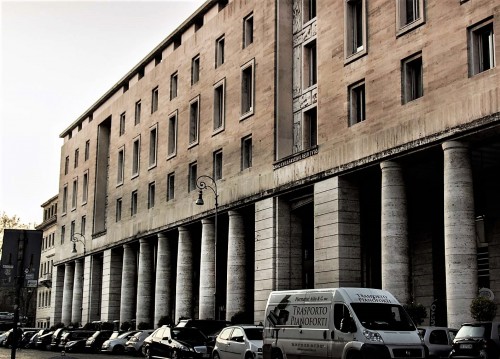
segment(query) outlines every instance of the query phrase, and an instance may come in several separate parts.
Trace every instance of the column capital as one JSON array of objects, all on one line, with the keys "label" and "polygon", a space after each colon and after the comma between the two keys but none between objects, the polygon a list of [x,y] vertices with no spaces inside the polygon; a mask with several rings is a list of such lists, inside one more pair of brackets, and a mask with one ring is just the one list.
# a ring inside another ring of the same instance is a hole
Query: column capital
[{"label": "column capital", "polygon": [[398,162],[389,160],[388,161],[384,161],[380,163],[380,166],[381,170],[392,169],[392,168],[399,169],[401,168],[401,166]]},{"label": "column capital", "polygon": [[447,141],[442,143],[442,149],[445,151],[451,149],[457,149],[468,150],[469,147],[467,142],[457,141],[453,140],[451,141]]}]

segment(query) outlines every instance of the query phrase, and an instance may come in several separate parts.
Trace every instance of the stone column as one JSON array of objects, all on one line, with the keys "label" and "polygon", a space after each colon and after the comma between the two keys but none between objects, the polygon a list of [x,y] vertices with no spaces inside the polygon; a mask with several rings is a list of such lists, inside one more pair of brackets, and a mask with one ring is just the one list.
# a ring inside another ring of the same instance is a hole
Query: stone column
[{"label": "stone column", "polygon": [[407,203],[402,168],[398,163],[390,161],[381,162],[382,178],[381,201],[381,226],[382,288],[392,293],[401,303],[405,304],[409,301],[410,295],[410,266],[407,217]]},{"label": "stone column", "polygon": [[155,326],[155,323],[151,323],[151,311],[153,299],[152,294],[153,263],[152,256],[152,249],[149,240],[145,238],[141,238],[139,242],[140,246],[139,256],[137,297],[136,322],[138,324],[142,322],[149,323],[151,327]]},{"label": "stone column", "polygon": [[229,211],[228,238],[227,273],[227,286],[226,309],[226,319],[230,320],[231,317],[238,312],[247,310],[246,305],[246,254],[243,217],[237,211]]},{"label": "stone column", "polygon": [[179,227],[177,268],[176,297],[176,304],[175,323],[178,323],[180,317],[192,317],[193,311],[193,262],[192,243],[188,229],[184,227]]},{"label": "stone column", "polygon": [[201,250],[200,271],[199,310],[199,319],[220,319],[216,318],[215,303],[215,296],[216,290],[215,286],[216,282],[215,277],[216,273],[215,266],[215,233],[213,220],[209,219],[202,219],[202,226]]},{"label": "stone column", "polygon": [[444,155],[444,226],[447,306],[448,327],[459,327],[462,323],[470,321],[469,307],[472,299],[478,295],[475,229],[475,220],[473,186],[472,172],[467,144],[456,141],[449,141],[442,144]]},{"label": "stone column", "polygon": [[161,233],[158,236],[157,263],[155,291],[155,304],[154,325],[156,325],[162,316],[171,315],[172,311],[172,252],[170,239],[165,234]]},{"label": "stone column", "polygon": [[52,288],[50,294],[51,303],[50,301],[51,308],[50,315],[52,323],[50,324],[57,324],[61,322],[62,316],[62,303],[63,297],[64,275],[64,267],[60,265],[54,267],[52,274]]},{"label": "stone column", "polygon": [[123,260],[121,251],[116,248],[112,249],[103,250],[102,300],[101,319],[103,321],[112,322],[119,319],[120,305],[120,296],[122,269]]},{"label": "stone column", "polygon": [[120,311],[120,322],[130,321],[135,318],[136,302],[136,282],[137,278],[136,257],[136,253],[130,244],[123,244],[123,250],[122,283],[121,288]]},{"label": "stone column", "polygon": [[62,316],[61,321],[67,326],[71,323],[72,307],[73,296],[74,274],[74,268],[73,263],[66,263],[65,266],[64,282],[63,287],[62,310]]},{"label": "stone column", "polygon": [[71,317],[72,317],[71,321],[75,323],[80,323],[80,325],[82,321],[83,297],[83,260],[82,258],[75,260],[74,283],[73,290],[72,313]]}]

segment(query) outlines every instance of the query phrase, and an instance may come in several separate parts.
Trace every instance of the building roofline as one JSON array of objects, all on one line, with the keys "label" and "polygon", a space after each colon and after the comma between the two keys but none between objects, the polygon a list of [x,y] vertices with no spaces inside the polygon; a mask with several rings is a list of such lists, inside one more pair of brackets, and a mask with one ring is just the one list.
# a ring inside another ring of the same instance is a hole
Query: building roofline
[{"label": "building roofline", "polygon": [[43,203],[42,202],[41,207],[45,207],[47,205],[51,202],[57,199],[58,198],[58,194],[56,194],[56,195],[49,199]]}]

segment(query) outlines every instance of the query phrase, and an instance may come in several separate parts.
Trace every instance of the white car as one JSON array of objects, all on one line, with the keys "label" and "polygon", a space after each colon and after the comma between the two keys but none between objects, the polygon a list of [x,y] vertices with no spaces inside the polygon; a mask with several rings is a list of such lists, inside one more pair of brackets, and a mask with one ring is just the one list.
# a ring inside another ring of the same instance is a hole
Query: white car
[{"label": "white car", "polygon": [[125,352],[125,346],[127,341],[135,334],[139,332],[138,330],[133,330],[135,331],[130,331],[120,334],[114,338],[112,337],[103,343],[101,348],[101,352],[111,353],[116,354],[121,354]]},{"label": "white car", "polygon": [[215,346],[212,353],[212,359],[262,359],[263,331],[263,327],[255,325],[237,325],[225,328],[220,332],[216,339]]},{"label": "white car", "polygon": [[130,338],[126,343],[125,348],[127,353],[135,355],[142,355],[142,347],[145,339],[155,331],[151,329],[149,330],[141,330],[136,333],[130,337]]}]

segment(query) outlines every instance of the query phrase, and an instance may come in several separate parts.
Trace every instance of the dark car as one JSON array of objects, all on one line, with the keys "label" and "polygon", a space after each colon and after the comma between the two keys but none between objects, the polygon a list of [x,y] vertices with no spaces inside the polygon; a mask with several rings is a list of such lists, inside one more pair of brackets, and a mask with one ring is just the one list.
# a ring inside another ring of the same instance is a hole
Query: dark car
[{"label": "dark car", "polygon": [[23,331],[19,340],[17,347],[22,349],[23,348],[27,348],[31,338],[38,332],[34,330],[26,330],[24,331]]},{"label": "dark car", "polygon": [[51,346],[52,336],[54,332],[50,331],[45,334],[43,334],[37,338],[35,345],[35,348],[41,350],[50,350]]},{"label": "dark car", "polygon": [[68,331],[66,328],[57,328],[52,335],[51,340],[50,346],[50,350],[55,351],[59,350],[59,343],[63,334]]},{"label": "dark car", "polygon": [[143,353],[147,359],[153,358],[186,359],[197,359],[210,358],[213,347],[208,345],[208,337],[197,328],[181,327],[171,328],[167,326],[163,326],[159,328],[144,341],[143,348]]},{"label": "dark car", "polygon": [[[81,352],[85,347],[85,343],[87,339],[95,333],[95,331],[79,330],[72,330],[74,331],[69,331],[63,334],[59,343],[59,349],[64,350],[70,352]],[[75,343],[80,342],[82,343]]]},{"label": "dark car", "polygon": [[26,344],[26,348],[34,348],[36,347],[36,343],[38,339],[40,336],[49,332],[49,329],[40,329],[33,335],[31,337],[27,345]]},{"label": "dark car", "polygon": [[104,342],[109,339],[113,332],[112,330],[103,330],[95,332],[91,337],[90,336],[87,340],[85,345],[86,351],[94,353],[98,353],[100,350]]},{"label": "dark car", "polygon": [[231,322],[222,320],[214,320],[192,319],[186,319],[180,321],[175,327],[193,327],[198,329],[204,333],[208,337],[215,339],[216,334],[217,334],[224,328],[231,325]]},{"label": "dark car", "polygon": [[453,340],[458,330],[445,327],[422,326],[418,328],[418,330],[420,335],[428,349],[428,358],[433,359],[444,358],[448,358],[451,351],[452,347]]},{"label": "dark car", "polygon": [[478,322],[474,323],[466,323],[462,325],[455,337],[449,358],[456,358],[471,359],[475,358],[488,359],[498,359],[500,352],[500,343],[499,332],[500,322]]}]

